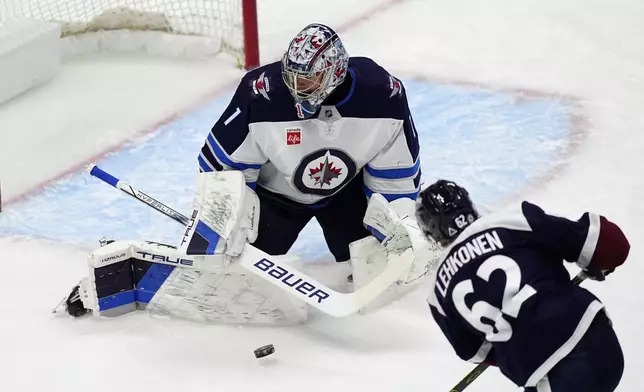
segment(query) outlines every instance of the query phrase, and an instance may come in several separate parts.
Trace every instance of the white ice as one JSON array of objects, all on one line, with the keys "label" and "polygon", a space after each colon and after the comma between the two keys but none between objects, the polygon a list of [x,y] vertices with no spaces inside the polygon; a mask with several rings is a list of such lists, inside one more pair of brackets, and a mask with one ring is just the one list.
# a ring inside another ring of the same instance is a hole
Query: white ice
[{"label": "white ice", "polygon": [[[628,262],[604,283],[587,282],[583,285],[599,295],[609,310],[626,355],[626,369],[620,391],[644,391],[641,332],[644,328],[640,281],[642,251],[639,247],[644,209],[638,201],[644,193],[643,160],[639,155],[644,143],[644,4],[638,0],[590,1],[574,0],[487,0],[312,1],[259,0],[261,57],[265,63],[277,59],[290,37],[303,25],[314,20],[341,27],[342,39],[352,55],[368,55],[396,74],[500,89],[530,91],[577,100],[584,115],[585,136],[555,175],[508,195],[507,202],[528,198],[552,212],[575,217],[588,210],[602,213],[622,226],[633,247]],[[85,249],[25,238],[0,237],[0,259],[5,277],[0,288],[0,392],[53,390],[78,391],[254,391],[353,391],[357,390],[448,391],[472,366],[457,359],[433,322],[424,303],[424,289],[372,315],[335,319],[316,314],[307,325],[290,328],[244,328],[198,324],[134,314],[114,319],[73,319],[51,316],[50,309],[85,272]],[[44,183],[74,169],[95,157],[213,95],[230,90],[242,73],[223,59],[203,62],[134,56],[96,55],[66,61],[59,78],[0,107],[0,179],[5,203],[38,189]],[[468,388],[470,392],[518,390],[495,370],[490,370]],[[272,342],[277,350],[274,362],[262,366],[251,354],[254,348]],[[454,156],[455,163],[468,168],[468,156]]]}]

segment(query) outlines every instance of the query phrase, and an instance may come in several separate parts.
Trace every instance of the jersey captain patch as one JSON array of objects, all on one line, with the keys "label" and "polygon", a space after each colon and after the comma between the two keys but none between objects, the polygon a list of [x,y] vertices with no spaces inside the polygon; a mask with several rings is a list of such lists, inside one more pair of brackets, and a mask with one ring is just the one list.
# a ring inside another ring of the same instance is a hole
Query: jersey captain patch
[{"label": "jersey captain patch", "polygon": [[331,195],[343,186],[355,176],[357,166],[355,162],[349,155],[342,151],[335,149],[322,149],[314,152],[304,157],[294,172],[293,181],[294,186],[301,192],[307,194],[313,194],[325,196]]}]

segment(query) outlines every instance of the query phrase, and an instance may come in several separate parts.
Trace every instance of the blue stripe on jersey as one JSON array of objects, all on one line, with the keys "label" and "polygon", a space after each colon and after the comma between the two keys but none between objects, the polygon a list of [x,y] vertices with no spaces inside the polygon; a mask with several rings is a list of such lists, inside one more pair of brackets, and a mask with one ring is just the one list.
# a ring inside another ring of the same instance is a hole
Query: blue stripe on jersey
[{"label": "blue stripe on jersey", "polygon": [[[390,202],[397,199],[402,198],[410,198],[414,201],[416,199],[419,193],[419,191],[414,191],[416,192],[400,194],[386,193],[379,192],[386,200]],[[369,186],[364,185],[363,188],[365,195],[370,198],[375,192],[368,187]]]},{"label": "blue stripe on jersey", "polygon": [[422,173],[422,169],[419,169],[419,170],[413,181],[414,181],[414,185],[417,189],[419,187]]},{"label": "blue stripe on jersey", "polygon": [[226,153],[218,144],[210,132],[207,139],[208,143],[213,150],[216,156],[221,162],[230,167],[237,170],[256,169],[261,169],[262,164],[253,164],[237,162],[233,161]]},{"label": "blue stripe on jersey", "polygon": [[[201,150],[200,156],[204,161],[204,163],[212,169],[205,171],[212,171],[213,169],[216,171],[223,171],[224,169],[222,165],[218,162],[213,152],[209,146],[209,142],[205,142]],[[203,171],[203,167],[200,161],[200,165]]]},{"label": "blue stripe on jersey", "polygon": [[256,182],[246,182],[246,185],[253,190],[256,190]]},{"label": "blue stripe on jersey", "polygon": [[417,159],[414,165],[410,167],[404,168],[382,169],[376,169],[366,164],[365,169],[369,175],[377,178],[392,179],[399,179],[408,178],[416,175],[420,166],[420,161]]},{"label": "blue stripe on jersey", "polygon": [[341,101],[337,104],[334,106],[339,107],[345,104],[349,101],[353,94],[355,90],[356,82],[356,75],[355,71],[351,68],[348,68],[348,72],[351,74],[352,80],[350,90],[347,96]]},{"label": "blue stripe on jersey", "polygon": [[213,170],[206,161],[200,154],[198,157],[199,166],[203,173],[204,172],[209,172],[213,171]]}]

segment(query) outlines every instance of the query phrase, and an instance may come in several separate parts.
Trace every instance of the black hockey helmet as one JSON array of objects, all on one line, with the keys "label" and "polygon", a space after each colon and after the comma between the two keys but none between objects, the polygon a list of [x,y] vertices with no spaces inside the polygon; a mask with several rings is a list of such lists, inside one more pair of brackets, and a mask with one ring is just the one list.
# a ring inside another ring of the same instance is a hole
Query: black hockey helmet
[{"label": "black hockey helmet", "polygon": [[438,181],[421,191],[416,202],[416,217],[419,225],[426,236],[430,237],[445,246],[451,243],[462,231],[479,217],[466,189],[459,187],[456,183],[445,180]]}]

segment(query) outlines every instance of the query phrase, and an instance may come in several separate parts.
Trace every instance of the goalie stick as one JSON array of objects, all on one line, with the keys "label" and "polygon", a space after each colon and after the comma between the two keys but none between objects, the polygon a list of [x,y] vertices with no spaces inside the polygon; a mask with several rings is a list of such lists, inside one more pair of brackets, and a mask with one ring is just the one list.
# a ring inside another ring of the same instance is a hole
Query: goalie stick
[{"label": "goalie stick", "polygon": [[[480,363],[471,371],[457,384],[448,392],[462,392],[487,369],[490,365]],[[574,284],[578,285],[582,282],[588,277],[585,272],[581,271],[570,281]]]},{"label": "goalie stick", "polygon": [[142,192],[133,188],[127,184],[99,168],[99,167],[92,163],[88,168],[89,174],[118,189],[151,207],[171,218],[185,225],[189,224],[189,219],[185,216],[162,203]]},{"label": "goalie stick", "polygon": [[[388,255],[388,261],[384,270],[366,285],[350,293],[341,293],[334,290],[287,264],[247,243],[237,261],[241,266],[265,280],[299,298],[314,307],[330,315],[337,317],[343,317],[356,312],[373,300],[395,283],[403,273],[409,269],[415,260],[414,254],[411,248],[398,255]],[[180,223],[186,226],[190,224],[191,219],[142,192],[92,164],[89,168],[89,174],[118,189]]]}]

